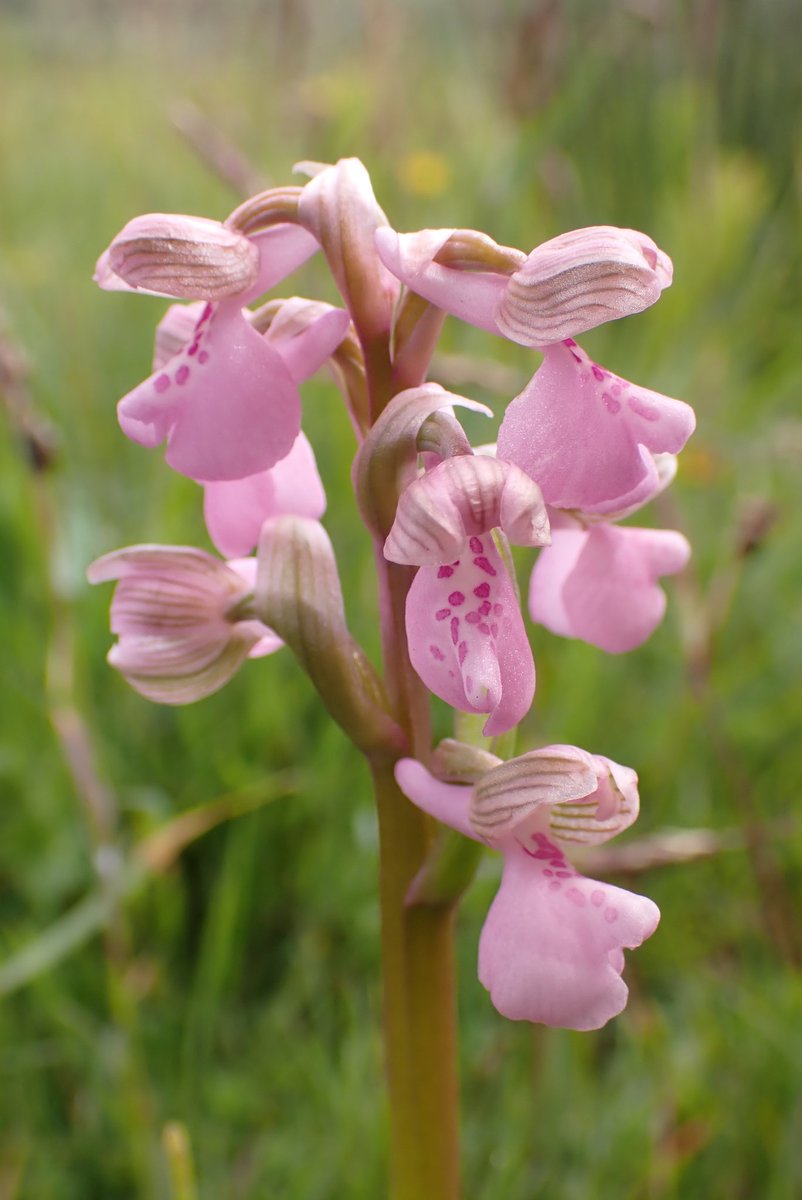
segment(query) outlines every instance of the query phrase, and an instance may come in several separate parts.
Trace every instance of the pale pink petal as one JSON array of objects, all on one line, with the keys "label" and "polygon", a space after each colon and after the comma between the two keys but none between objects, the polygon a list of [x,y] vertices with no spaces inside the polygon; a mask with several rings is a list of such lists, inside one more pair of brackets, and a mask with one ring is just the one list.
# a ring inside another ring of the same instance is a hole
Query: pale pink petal
[{"label": "pale pink petal", "polygon": [[527,847],[517,843],[507,851],[501,887],[491,907],[481,935],[479,949],[479,976],[498,1011],[510,1019],[539,1022],[556,1027],[584,1030],[599,1028],[625,1008],[628,991],[621,977],[624,948],[636,948],[655,931],[660,912],[651,900],[613,886],[584,878],[571,867],[557,846],[543,834],[535,834]]},{"label": "pale pink petal", "polygon": [[[345,310],[322,304],[314,304],[314,310],[320,314],[313,320],[295,329],[291,320],[286,318],[285,311],[293,305],[294,300],[287,300],[265,335],[266,339],[281,355],[292,378],[299,384],[314,375],[327,361],[341,343],[349,327],[350,317]],[[298,300],[298,304],[308,307],[310,302]]]},{"label": "pale pink petal", "polygon": [[237,299],[205,308],[189,345],[119,403],[118,414],[123,431],[135,441],[151,446],[168,437],[167,461],[174,469],[193,478],[206,481],[241,478],[267,469],[288,454],[300,430],[300,400],[297,388],[280,354],[249,325]]},{"label": "pale pink petal", "polygon": [[549,541],[549,525],[540,490],[531,478],[518,467],[486,456],[459,455],[443,461],[410,484],[401,495],[394,523],[385,544],[384,555],[392,561],[413,565],[441,564],[464,553],[470,538],[499,526],[513,543],[523,545],[542,545]]},{"label": "pale pink petal", "polygon": [[238,480],[213,482],[204,484],[204,515],[210,538],[220,553],[227,557],[236,557],[248,554],[257,543],[263,522],[269,517],[293,514],[319,519],[325,511],[326,498],[311,445],[304,434],[300,433],[288,455],[267,471]]},{"label": "pale pink petal", "polygon": [[483,731],[488,736],[504,732],[518,723],[530,708],[535,688],[535,667],[513,587],[490,533],[470,538],[466,555],[446,565],[420,567],[407,597],[406,624],[411,663],[429,689],[458,710],[490,714]]},{"label": "pale pink petal", "polygon": [[255,247],[259,255],[258,271],[252,284],[240,298],[242,305],[249,303],[271,289],[301,266],[319,250],[319,243],[309,231],[298,225],[287,223],[272,226],[265,230],[250,236],[249,240]]},{"label": "pale pink petal", "polygon": [[435,257],[456,230],[450,229],[426,230],[401,235],[387,226],[376,231],[376,246],[383,263],[406,286],[438,307],[468,323],[496,334],[501,332],[496,322],[495,314],[510,279],[510,275],[489,271],[460,270],[435,262]]},{"label": "pale pink petal", "polygon": [[470,823],[469,812],[472,788],[462,785],[445,783],[435,778],[416,760],[407,758],[397,761],[395,768],[395,775],[398,785],[407,798],[432,817],[474,840],[479,840]]},{"label": "pale pink petal", "polygon": [[660,488],[653,454],[679,451],[695,427],[693,411],[688,405],[631,384],[598,367],[572,341],[545,348],[545,360],[525,391],[508,406],[498,437],[498,457],[517,464],[538,483],[548,505],[597,513],[612,512]]},{"label": "pale pink petal", "polygon": [[259,255],[256,246],[245,236],[227,228],[219,221],[185,215],[156,213],[139,216],[130,221],[113,240],[108,251],[108,265],[113,272],[134,288],[187,299],[216,300],[243,293],[256,280]]},{"label": "pale pink petal", "polygon": [[497,317],[499,328],[504,335],[523,345],[539,347],[555,343],[591,329],[602,323],[642,311],[658,299],[663,288],[670,284],[673,270],[671,261],[648,236],[637,231],[608,226],[595,226],[564,233],[537,247],[511,278],[502,298]]},{"label": "pale pink petal", "polygon": [[691,550],[685,538],[678,532],[596,524],[587,531],[554,530],[552,545],[541,551],[530,581],[529,610],[532,618],[559,635],[579,638],[615,654],[633,649],[648,638],[663,618],[666,605],[665,594],[656,582],[661,575],[677,573],[685,567]]}]

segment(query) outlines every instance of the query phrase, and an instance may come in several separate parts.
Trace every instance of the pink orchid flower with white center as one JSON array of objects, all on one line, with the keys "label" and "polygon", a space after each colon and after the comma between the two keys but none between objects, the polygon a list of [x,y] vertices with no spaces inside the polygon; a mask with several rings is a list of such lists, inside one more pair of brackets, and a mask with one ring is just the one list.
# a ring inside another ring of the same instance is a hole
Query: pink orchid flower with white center
[{"label": "pink orchid flower with white center", "polygon": [[185,704],[202,698],[221,688],[234,674],[247,657],[259,657],[273,652],[283,644],[271,629],[246,613],[245,604],[255,585],[256,559],[225,563],[200,550],[181,546],[137,545],[109,553],[92,563],[86,572],[91,583],[118,580],[111,606],[111,629],[119,638],[107,658],[144,697],[165,704]]},{"label": "pink orchid flower with white center", "polygon": [[[95,276],[100,286],[114,290],[127,287],[183,298],[206,299],[188,343],[118,404],[118,414],[124,433],[149,448],[167,440],[167,461],[177,471],[199,480],[237,479],[266,469],[287,455],[300,429],[300,400],[295,379],[281,353],[250,326],[242,307],[281,280],[317,250],[317,242],[308,231],[285,223],[248,237],[219,223],[201,218],[153,214],[130,221],[99,261]],[[327,340],[328,331],[320,328],[317,335]]]},{"label": "pink orchid flower with white center", "polygon": [[549,540],[548,523],[539,489],[525,474],[510,464],[486,457],[464,455],[448,459],[410,484],[400,498],[396,518],[385,544],[385,558],[419,567],[408,594],[406,606],[406,629],[411,663],[430,691],[461,711],[490,714],[483,730],[487,736],[503,733],[517,724],[530,708],[535,688],[535,667],[520,612],[515,588],[491,532],[498,527],[516,544],[541,545]]},{"label": "pink orchid flower with white center", "polygon": [[610,653],[624,653],[642,644],[654,631],[664,616],[667,596],[657,582],[660,576],[682,572],[688,561],[691,549],[685,537],[676,531],[598,524],[585,528],[572,521],[572,527],[552,528],[552,543],[541,552],[532,572],[529,595],[529,611],[532,619],[560,636],[579,638]]},{"label": "pink orchid flower with white center", "polygon": [[472,787],[441,782],[413,759],[403,759],[396,765],[396,778],[403,793],[425,812],[469,837],[490,842],[504,854],[503,878],[482,930],[479,947],[479,977],[499,1012],[508,1018],[579,1030],[598,1029],[624,1009],[629,991],[623,981],[624,949],[637,947],[655,931],[660,912],[650,899],[582,876],[566,861],[563,846],[604,842],[631,824],[638,814],[637,776],[628,768],[570,746],[550,746],[497,766]]},{"label": "pink orchid flower with white center", "polygon": [[695,427],[695,416],[689,405],[624,381],[594,363],[571,339],[544,349],[545,360],[523,392],[508,406],[498,434],[498,455],[519,466],[538,482],[548,505],[564,509],[575,509],[602,515],[639,505],[659,491],[661,483],[654,455],[664,453],[678,454]]},{"label": "pink orchid flower with white center", "polygon": [[637,231],[609,226],[594,226],[562,234],[535,248],[528,257],[518,250],[499,245],[479,231],[443,229],[402,234],[385,227],[376,232],[376,247],[386,267],[414,292],[462,320],[527,346],[542,347],[594,328],[602,323],[638,312],[652,305],[672,279],[672,262],[647,235]]}]

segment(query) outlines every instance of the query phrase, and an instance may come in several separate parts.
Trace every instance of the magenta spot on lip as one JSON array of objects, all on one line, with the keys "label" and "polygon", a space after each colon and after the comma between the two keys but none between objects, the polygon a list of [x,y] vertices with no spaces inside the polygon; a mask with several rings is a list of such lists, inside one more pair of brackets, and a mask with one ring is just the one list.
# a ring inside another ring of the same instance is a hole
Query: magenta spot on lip
[{"label": "magenta spot on lip", "polygon": [[543,875],[546,877],[553,877],[554,873],[550,868],[545,868],[543,871]]},{"label": "magenta spot on lip", "polygon": [[473,589],[473,595],[480,599],[486,599],[490,594],[490,586],[488,582],[483,582]]},{"label": "magenta spot on lip", "polygon": [[549,890],[556,891],[561,890],[562,884],[558,880],[554,880],[549,883]]},{"label": "magenta spot on lip", "polygon": [[447,578],[451,577],[454,573],[454,569],[450,566],[446,565],[443,565],[438,568],[437,578]]},{"label": "magenta spot on lip", "polygon": [[209,354],[205,351],[201,351],[198,356],[198,361],[202,366],[207,362],[209,358]]},{"label": "magenta spot on lip", "polygon": [[492,610],[492,606],[489,601],[483,601],[478,610],[481,615],[486,616],[490,614]]},{"label": "magenta spot on lip", "polygon": [[[458,659],[460,666],[462,666],[468,654],[468,649],[467,642],[463,641],[459,643],[458,652]],[[466,682],[468,687],[472,686],[469,678]]]},{"label": "magenta spot on lip", "polygon": [[567,338],[563,340],[563,344],[569,347],[576,347],[577,345],[576,341],[572,338]]},{"label": "magenta spot on lip", "polygon": [[470,551],[475,555],[483,553],[483,543],[477,536],[472,536],[469,542]]},{"label": "magenta spot on lip", "polygon": [[467,613],[465,618],[467,623],[474,625],[478,624],[481,618],[479,612],[471,612]]},{"label": "magenta spot on lip", "polygon": [[618,910],[613,907],[605,909],[604,915],[605,919],[608,923],[612,923],[616,921],[618,917]]},{"label": "magenta spot on lip", "polygon": [[473,687],[473,681],[470,675],[465,678],[465,687],[466,691],[471,691]]},{"label": "magenta spot on lip", "polygon": [[586,904],[586,898],[578,888],[573,887],[568,889],[566,896],[578,907],[584,907]]},{"label": "magenta spot on lip", "polygon": [[187,352],[188,356],[193,357],[198,351],[199,347],[199,343],[195,340],[188,349]]},{"label": "magenta spot on lip", "polygon": [[605,377],[605,373],[597,364],[593,364],[591,369],[594,377],[597,381],[602,381]]},{"label": "magenta spot on lip", "polygon": [[493,622],[490,626],[491,633],[494,638],[498,637],[499,627],[497,623]]},{"label": "magenta spot on lip", "polygon": [[622,385],[616,382],[612,385],[611,390],[613,397],[618,397],[622,390]]},{"label": "magenta spot on lip", "polygon": [[175,380],[177,384],[181,385],[185,383],[189,377],[190,373],[190,367],[183,363],[178,369],[175,376]]},{"label": "magenta spot on lip", "polygon": [[451,610],[448,608],[442,608],[436,612],[435,617],[437,621],[441,621],[445,619],[451,615]]},{"label": "magenta spot on lip", "polygon": [[621,403],[610,394],[606,392],[602,394],[602,401],[606,409],[612,414],[617,414],[621,408]]},{"label": "magenta spot on lip", "polygon": [[654,406],[636,396],[629,396],[628,401],[630,409],[637,415],[650,422],[659,421],[660,414],[658,409]]},{"label": "magenta spot on lip", "polygon": [[604,892],[596,888],[591,895],[591,903],[596,907],[600,907],[604,901]]},{"label": "magenta spot on lip", "polygon": [[444,661],[445,657],[444,653],[436,645],[432,644],[429,648],[430,652],[432,656],[436,661],[440,662]]},{"label": "magenta spot on lip", "polygon": [[493,611],[495,615],[500,616],[502,615],[504,610],[502,604],[496,603],[493,606]]},{"label": "magenta spot on lip", "polygon": [[199,319],[197,324],[196,329],[207,322],[212,312],[212,308],[211,304],[207,302]]},{"label": "magenta spot on lip", "polygon": [[571,877],[572,872],[563,869],[559,869],[555,871],[558,878],[567,878]]},{"label": "magenta spot on lip", "polygon": [[456,645],[459,637],[459,619],[456,617],[452,617],[450,624],[450,633],[452,644]]},{"label": "magenta spot on lip", "polygon": [[163,373],[162,375],[158,376],[154,383],[154,390],[160,394],[165,392],[170,386],[171,382],[169,376]]},{"label": "magenta spot on lip", "polygon": [[490,635],[490,628],[488,624],[482,621],[478,626],[479,632],[485,635]]},{"label": "magenta spot on lip", "polygon": [[496,576],[496,570],[485,556],[480,556],[473,559],[473,561],[475,566],[492,576]]},{"label": "magenta spot on lip", "polygon": [[453,591],[448,597],[449,604],[455,606],[461,606],[465,601],[465,595],[459,591]]}]

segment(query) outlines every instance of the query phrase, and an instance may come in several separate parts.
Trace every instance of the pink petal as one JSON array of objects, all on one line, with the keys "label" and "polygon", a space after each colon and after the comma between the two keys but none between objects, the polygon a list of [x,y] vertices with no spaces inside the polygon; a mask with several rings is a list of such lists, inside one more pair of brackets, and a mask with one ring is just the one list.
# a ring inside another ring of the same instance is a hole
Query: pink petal
[{"label": "pink petal", "polygon": [[167,461],[174,469],[193,478],[206,481],[243,478],[269,468],[288,454],[300,430],[300,399],[295,384],[280,354],[248,324],[237,299],[205,308],[189,345],[119,403],[118,414],[124,433],[141,444],[152,446],[168,437]]},{"label": "pink petal", "polygon": [[621,653],[637,647],[650,636],[665,614],[666,597],[656,581],[661,575],[678,573],[686,564],[691,551],[685,538],[677,532],[597,524],[586,531],[554,530],[552,545],[541,552],[532,574],[528,609],[533,619],[560,635],[580,638],[610,653]]},{"label": "pink petal", "polygon": [[468,786],[444,783],[434,777],[416,760],[408,758],[399,760],[395,767],[395,778],[402,792],[423,811],[473,840],[479,840],[470,823],[469,813],[472,788]]},{"label": "pink petal", "polygon": [[538,483],[548,505],[600,514],[615,511],[660,489],[653,454],[680,451],[695,425],[693,410],[688,405],[631,384],[596,366],[573,341],[546,348],[543,364],[522,394],[509,405],[498,435],[498,456],[519,465]]},{"label": "pink petal", "polygon": [[259,257],[258,272],[254,281],[240,299],[244,306],[271,289],[297,269],[320,249],[319,244],[313,235],[301,226],[289,223],[276,225],[249,237],[250,242],[256,247]]},{"label": "pink petal", "polygon": [[470,537],[483,534],[499,526],[515,544],[540,546],[549,540],[549,525],[540,490],[531,478],[517,467],[488,456],[460,455],[443,461],[412,482],[401,495],[394,523],[385,544],[384,556],[392,561],[414,565],[441,564],[464,553]]},{"label": "pink petal", "polygon": [[288,455],[267,471],[237,480],[206,483],[204,489],[204,515],[210,538],[220,553],[227,557],[237,557],[249,554],[257,543],[262,524],[269,517],[293,514],[319,519],[325,511],[326,499],[311,445],[304,434],[300,433]]},{"label": "pink petal", "polygon": [[671,281],[673,268],[670,260],[648,236],[637,231],[609,226],[596,226],[564,233],[537,247],[510,280],[501,302],[497,316],[500,331],[513,340],[527,346],[545,346],[582,333],[602,323],[641,311],[655,302]]},{"label": "pink petal", "polygon": [[155,213],[137,217],[130,221],[111,243],[108,253],[108,268],[135,289],[187,299],[217,300],[244,293],[253,283],[257,275],[259,255],[255,244],[242,234],[226,228],[221,222],[200,217]]},{"label": "pink petal", "polygon": [[299,384],[314,375],[328,360],[343,340],[350,323],[349,315],[345,310],[322,304],[314,304],[313,309],[319,314],[313,320],[296,329],[288,312],[296,302],[307,309],[311,303],[295,298],[286,302],[265,335],[266,339],[281,355],[287,368],[295,382]]},{"label": "pink petal", "polygon": [[[540,1022],[556,1027],[584,1030],[599,1028],[625,1008],[628,991],[622,979],[623,948],[635,948],[655,931],[660,912],[651,900],[616,887],[581,877],[565,860],[560,850],[543,833],[534,835],[530,847],[516,843],[507,851],[501,886],[482,930],[479,948],[479,976],[498,1011],[510,1019]],[[553,858],[541,857],[540,851],[553,850]]]},{"label": "pink petal", "polygon": [[496,322],[495,314],[510,279],[509,275],[491,272],[461,270],[441,265],[433,260],[456,230],[450,229],[426,230],[401,235],[387,226],[376,231],[376,248],[384,264],[401,282],[436,306],[475,326],[496,334],[501,332]]},{"label": "pink petal", "polygon": [[471,537],[466,555],[448,565],[420,567],[407,597],[406,624],[411,663],[429,689],[452,706],[463,711],[491,714],[483,729],[487,737],[506,731],[518,723],[530,708],[535,688],[535,667],[513,587],[491,535]]}]

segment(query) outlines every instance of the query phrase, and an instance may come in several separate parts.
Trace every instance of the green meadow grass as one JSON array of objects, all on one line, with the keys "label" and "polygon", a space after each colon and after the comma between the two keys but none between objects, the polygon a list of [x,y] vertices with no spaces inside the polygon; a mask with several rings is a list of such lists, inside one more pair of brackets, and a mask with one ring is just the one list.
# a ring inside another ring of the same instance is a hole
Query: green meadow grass
[{"label": "green meadow grass", "polygon": [[[700,862],[654,868],[629,882],[661,904],[661,930],[628,961],[629,1010],[603,1032],[580,1035],[505,1023],[475,979],[476,940],[499,873],[488,857],[460,913],[459,945],[465,1194],[473,1200],[791,1199],[802,1194],[802,819],[802,624],[802,452],[800,84],[791,3],[604,5],[479,6],[230,6],[137,7],[0,5],[0,300],[6,336],[27,356],[30,406],[56,448],[50,468],[34,470],[18,415],[4,414],[0,435],[0,1200],[193,1200],[192,1183],[178,1184],[170,1121],[185,1127],[201,1200],[374,1200],[384,1194],[385,1128],[382,1095],[375,831],[367,773],[286,653],[247,666],[222,693],[180,711],[148,705],[106,667],[108,591],[84,584],[85,564],[116,545],[156,540],[207,546],[195,485],[119,434],[113,403],[146,374],[158,300],[100,294],[90,280],[95,257],[132,214],[162,209],[224,217],[238,199],[171,127],[176,102],[195,102],[271,182],[288,181],[294,160],[362,156],[393,225],[472,225],[525,249],[563,229],[604,222],[647,229],[674,257],[676,284],[651,311],[583,338],[593,355],[620,374],[695,404],[700,424],[670,498],[645,519],[680,526],[694,542],[693,570],[671,587],[668,619],[645,647],[621,659],[532,630],[540,682],[520,743],[571,741],[636,767],[641,778],[642,818],[627,840],[670,827],[721,831],[726,849]],[[334,388],[321,378],[305,390],[305,420],[330,497],[326,522],[340,557],[352,629],[374,656],[377,648],[369,541],[357,521],[347,478],[353,440]],[[450,321],[444,338],[444,383],[471,357],[497,363],[500,389],[483,375],[455,386],[496,409],[533,371],[532,354]],[[330,296],[321,264],[309,265],[291,288]]]}]

